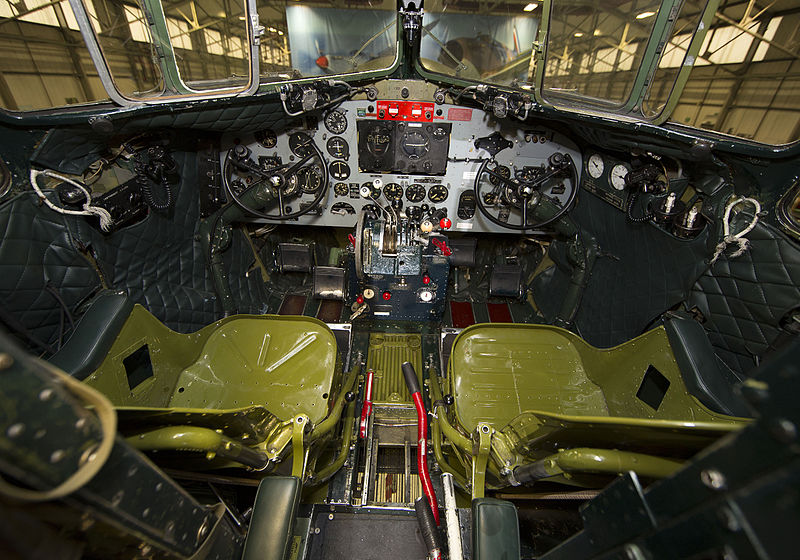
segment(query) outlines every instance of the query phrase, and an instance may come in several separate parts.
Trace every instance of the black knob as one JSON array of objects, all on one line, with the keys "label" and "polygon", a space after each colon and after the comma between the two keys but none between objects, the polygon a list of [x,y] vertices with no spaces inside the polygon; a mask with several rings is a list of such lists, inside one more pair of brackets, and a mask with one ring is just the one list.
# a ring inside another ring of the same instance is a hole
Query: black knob
[{"label": "black knob", "polygon": [[347,391],[344,396],[345,402],[353,402],[355,399],[355,393],[352,391]]},{"label": "black knob", "polygon": [[446,405],[451,406],[454,402],[454,397],[451,395],[453,394],[448,394],[444,396],[444,401]]}]

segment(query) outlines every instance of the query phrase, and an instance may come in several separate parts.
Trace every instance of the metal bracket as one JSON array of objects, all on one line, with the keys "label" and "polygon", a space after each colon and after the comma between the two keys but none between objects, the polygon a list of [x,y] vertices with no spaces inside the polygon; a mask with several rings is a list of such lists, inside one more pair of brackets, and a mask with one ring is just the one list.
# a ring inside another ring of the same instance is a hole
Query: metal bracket
[{"label": "metal bracket", "polygon": [[479,423],[473,437],[473,441],[477,435],[477,444],[473,445],[472,462],[472,499],[480,498],[484,498],[486,473],[491,445],[492,435],[494,431],[490,424],[486,423]]},{"label": "metal bracket", "polygon": [[304,438],[306,427],[309,421],[308,415],[300,414],[293,419],[292,442],[292,456],[293,462],[292,471],[292,475],[303,480],[305,469],[305,443]]}]

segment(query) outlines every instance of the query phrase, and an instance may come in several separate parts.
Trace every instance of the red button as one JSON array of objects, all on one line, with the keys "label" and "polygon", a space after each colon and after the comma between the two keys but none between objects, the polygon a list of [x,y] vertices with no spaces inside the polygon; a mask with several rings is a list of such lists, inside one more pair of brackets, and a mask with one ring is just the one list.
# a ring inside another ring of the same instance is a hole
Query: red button
[{"label": "red button", "polygon": [[432,281],[431,280],[429,276],[425,275],[422,279],[423,284],[427,285],[428,284]]},{"label": "red button", "polygon": [[359,305],[364,303],[364,298],[362,295],[358,295],[356,299],[356,303],[359,304]]},{"label": "red button", "polygon": [[387,301],[391,299],[391,293],[388,291],[384,292],[383,291],[382,298]]},{"label": "red button", "polygon": [[451,220],[447,218],[444,218],[440,219],[439,224],[441,229],[450,229],[450,228],[452,224]]}]

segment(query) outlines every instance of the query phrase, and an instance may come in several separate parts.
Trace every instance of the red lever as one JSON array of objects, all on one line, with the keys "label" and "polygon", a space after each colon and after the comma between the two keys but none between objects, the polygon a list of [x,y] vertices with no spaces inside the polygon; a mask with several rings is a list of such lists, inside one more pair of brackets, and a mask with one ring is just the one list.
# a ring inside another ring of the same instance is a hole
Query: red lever
[{"label": "red lever", "polygon": [[445,242],[436,238],[434,238],[431,240],[436,247],[439,248],[444,256],[451,256],[452,252]]},{"label": "red lever", "polygon": [[360,438],[366,438],[368,419],[372,411],[372,389],[374,377],[374,372],[368,369],[365,390],[365,395],[361,415],[359,433]]},{"label": "red lever", "polygon": [[348,234],[348,239],[351,244],[355,247],[356,242],[355,238],[353,234]]}]

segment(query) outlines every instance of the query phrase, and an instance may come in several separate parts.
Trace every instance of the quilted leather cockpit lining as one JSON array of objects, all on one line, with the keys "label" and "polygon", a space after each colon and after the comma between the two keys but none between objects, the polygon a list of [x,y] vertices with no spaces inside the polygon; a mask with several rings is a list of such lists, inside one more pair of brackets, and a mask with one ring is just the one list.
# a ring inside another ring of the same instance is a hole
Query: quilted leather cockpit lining
[{"label": "quilted leather cockpit lining", "polygon": [[757,359],[772,349],[783,332],[780,327],[780,321],[789,311],[800,306],[800,251],[797,246],[774,228],[761,222],[748,236],[750,248],[746,253],[736,258],[722,257],[695,282],[687,302],[688,307],[696,306],[705,315],[705,325],[710,339],[721,359],[736,372],[746,372],[755,367]]},{"label": "quilted leather cockpit lining", "polygon": [[[180,166],[181,185],[178,189],[175,206],[168,217],[152,211],[144,221],[107,236],[90,226],[83,217],[63,216],[39,205],[34,193],[25,193],[0,207],[0,294],[0,303],[38,337],[47,342],[53,342],[59,337],[60,309],[54,297],[44,289],[48,279],[56,286],[68,307],[72,309],[100,288],[100,280],[93,266],[76,248],[92,246],[101,269],[111,288],[125,290],[135,303],[141,303],[170,328],[182,332],[192,332],[220,318],[221,314],[199,242],[196,238],[199,215],[195,154],[179,154],[174,155]],[[240,231],[235,231],[231,248],[226,254],[232,291],[242,313],[262,313],[263,285],[258,275],[244,276],[253,256]]]}]

